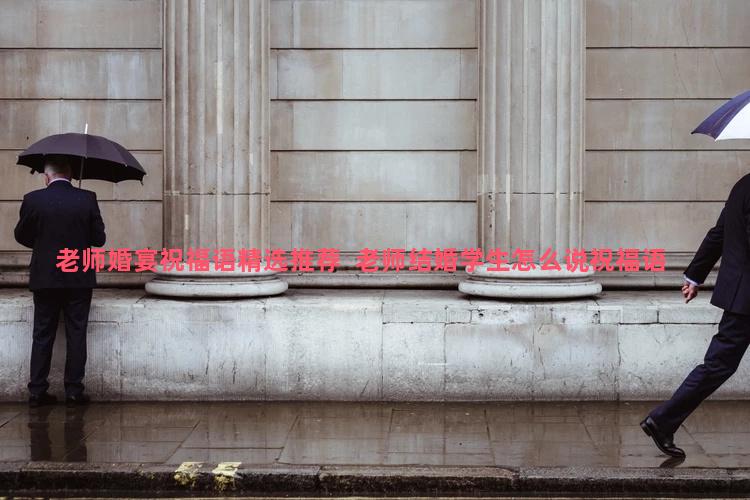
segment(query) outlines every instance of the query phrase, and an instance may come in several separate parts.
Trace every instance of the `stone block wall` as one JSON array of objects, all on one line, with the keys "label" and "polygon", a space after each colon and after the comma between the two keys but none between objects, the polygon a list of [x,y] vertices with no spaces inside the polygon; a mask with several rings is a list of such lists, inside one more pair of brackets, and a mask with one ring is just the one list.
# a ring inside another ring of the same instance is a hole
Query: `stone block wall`
[{"label": "stone block wall", "polygon": [[586,246],[610,246],[661,247],[670,252],[669,262],[679,265],[686,264],[709,228],[713,226],[733,184],[750,170],[750,141],[714,141],[709,137],[689,133],[707,116],[725,100],[750,88],[750,5],[745,0],[587,0],[587,84],[584,240]]},{"label": "stone block wall", "polygon": [[418,0],[405,2],[389,0],[326,0],[311,2],[296,0],[271,0],[271,10],[272,210],[271,215],[272,245],[276,247],[337,247],[343,252],[371,248],[471,247],[477,244],[476,213],[478,57],[477,53],[479,2],[475,0]]},{"label": "stone block wall", "polygon": [[0,157],[3,179],[0,185],[0,266],[28,263],[29,252],[15,242],[12,236],[22,197],[26,192],[44,187],[42,175],[29,175],[29,169],[15,166],[17,153],[48,134],[83,131],[87,122],[89,133],[107,136],[131,150],[147,171],[143,186],[134,181],[115,184],[99,181],[85,180],[82,187],[96,191],[107,227],[107,247],[160,247],[162,242],[161,202],[163,181],[162,136],[162,8],[161,0],[98,0],[94,2],[85,0],[0,0]]},{"label": "stone block wall", "polygon": [[[270,5],[270,53],[269,66],[272,130],[270,136],[271,246],[288,248],[334,246],[346,251],[385,246],[478,246],[478,138],[480,65],[478,58],[482,3],[478,0],[271,0]],[[732,184],[750,168],[750,140],[713,143],[709,137],[689,135],[694,126],[723,100],[750,87],[750,9],[745,0],[586,0],[586,148],[584,172],[583,246],[666,247],[672,267],[684,266],[717,216]],[[38,138],[57,132],[82,130],[88,121],[90,133],[108,135],[135,152],[148,171],[144,186],[131,182],[115,185],[89,180],[83,185],[97,191],[108,227],[108,246],[163,245],[163,4],[162,0],[0,0],[0,164],[4,167],[0,199],[0,266],[25,266],[29,254],[10,237],[23,193],[42,185],[41,179],[14,165],[16,154]],[[2,283],[21,284],[19,279],[0,276]]]}]

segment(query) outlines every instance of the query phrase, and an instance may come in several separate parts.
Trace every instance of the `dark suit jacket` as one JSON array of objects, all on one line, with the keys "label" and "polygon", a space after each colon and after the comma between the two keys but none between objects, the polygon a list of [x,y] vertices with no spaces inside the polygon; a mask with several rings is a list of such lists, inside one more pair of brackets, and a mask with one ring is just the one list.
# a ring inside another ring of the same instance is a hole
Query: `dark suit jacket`
[{"label": "dark suit jacket", "polygon": [[[82,254],[85,248],[104,245],[106,236],[95,193],[74,187],[71,183],[62,180],[50,183],[46,188],[30,192],[24,196],[20,211],[20,219],[15,229],[15,238],[20,244],[33,249],[30,266],[29,289],[34,290],[45,288],[90,288],[96,286],[96,275],[93,269],[83,272]],[[56,267],[58,254],[62,248],[78,249],[78,269],[76,273],[64,272]]]},{"label": "dark suit jacket", "polygon": [[712,268],[721,256],[721,263],[711,300],[711,304],[728,311],[741,314],[750,314],[750,174],[746,174],[734,185],[714,227],[709,230],[690,264],[684,272],[687,277],[699,283],[703,283]]}]

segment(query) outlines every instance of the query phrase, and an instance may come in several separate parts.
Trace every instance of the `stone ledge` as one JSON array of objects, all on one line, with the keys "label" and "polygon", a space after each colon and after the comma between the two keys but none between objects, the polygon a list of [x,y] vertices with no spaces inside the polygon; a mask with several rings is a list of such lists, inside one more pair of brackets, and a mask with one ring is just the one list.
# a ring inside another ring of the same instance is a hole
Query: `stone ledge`
[{"label": "stone ledge", "polygon": [[[707,292],[685,305],[679,291],[613,291],[583,300],[505,301],[471,297],[457,291],[360,289],[292,289],[282,296],[235,300],[196,300],[153,297],[140,290],[96,289],[91,312],[87,385],[94,397],[106,400],[316,400],[389,401],[595,400],[640,400],[665,398],[702,358],[722,312],[709,304]],[[0,362],[0,400],[24,400],[33,313],[30,291],[2,288],[0,298]],[[750,398],[750,367],[746,365],[716,394],[719,398]],[[59,392],[64,350],[58,348],[53,361],[53,390]],[[64,334],[60,330],[57,340],[64,346]]]},{"label": "stone ledge", "polygon": [[[292,272],[288,271],[279,273],[279,277],[288,283],[290,287],[303,288],[407,288],[456,289],[459,283],[469,277],[463,269],[453,273],[437,272],[393,272],[363,273],[354,269],[342,269],[332,273],[314,272],[310,273]],[[679,269],[668,269],[664,272],[608,272],[595,274],[595,279],[606,290],[626,289],[631,290],[678,288],[683,284],[682,271],[684,267]],[[146,282],[154,278],[154,272],[133,273],[101,272],[97,274],[98,286],[104,288],[142,288]],[[26,287],[28,283],[28,272],[25,266],[3,266],[0,262],[0,287]],[[713,270],[702,285],[703,290],[714,286],[717,272]]]}]

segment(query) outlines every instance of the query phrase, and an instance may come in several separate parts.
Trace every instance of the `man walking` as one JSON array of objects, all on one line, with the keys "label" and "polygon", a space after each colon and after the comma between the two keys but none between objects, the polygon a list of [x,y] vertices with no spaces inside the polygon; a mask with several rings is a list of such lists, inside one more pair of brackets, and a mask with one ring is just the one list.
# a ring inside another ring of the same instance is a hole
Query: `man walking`
[{"label": "man walking", "polygon": [[734,185],[714,227],[709,230],[694,257],[684,273],[685,283],[681,289],[687,303],[697,295],[698,289],[721,256],[721,263],[710,303],[724,310],[718,328],[718,333],[712,338],[703,363],[694,368],[670,399],[657,407],[641,422],[641,426],[663,453],[675,457],[685,457],[685,452],[674,444],[673,435],[687,417],[735,372],[750,342],[750,174],[743,177]]},{"label": "man walking", "polygon": [[33,340],[30,364],[29,403],[33,407],[56,403],[57,399],[48,393],[48,378],[57,326],[61,310],[64,316],[67,350],[64,378],[66,402],[70,404],[87,404],[90,398],[84,393],[83,382],[87,355],[86,332],[93,287],[96,283],[95,271],[91,269],[84,272],[81,265],[76,272],[63,272],[57,265],[59,251],[64,248],[77,250],[80,257],[86,248],[105,245],[106,236],[95,193],[74,187],[71,183],[71,168],[66,156],[50,155],[45,158],[44,176],[47,187],[25,194],[20,211],[20,219],[15,229],[15,239],[21,244],[33,250],[31,258],[29,288],[33,292],[34,308]]}]

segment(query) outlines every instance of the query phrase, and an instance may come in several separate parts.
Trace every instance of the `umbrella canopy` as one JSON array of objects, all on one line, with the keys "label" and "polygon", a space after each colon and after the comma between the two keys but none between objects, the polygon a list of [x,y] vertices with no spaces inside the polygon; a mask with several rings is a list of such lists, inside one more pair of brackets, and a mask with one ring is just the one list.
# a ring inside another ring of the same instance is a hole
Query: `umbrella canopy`
[{"label": "umbrella canopy", "polygon": [[708,135],[712,137],[716,140],[735,139],[750,139],[750,90],[735,97],[723,105],[713,113],[696,128],[692,133],[696,133]]},{"label": "umbrella canopy", "polygon": [[95,179],[116,182],[127,180],[142,180],[146,173],[144,169],[128,150],[119,144],[104,137],[88,134],[70,133],[49,136],[34,143],[19,155],[17,164],[30,167],[33,172],[44,172],[44,155],[64,155],[70,157],[73,179]]}]

